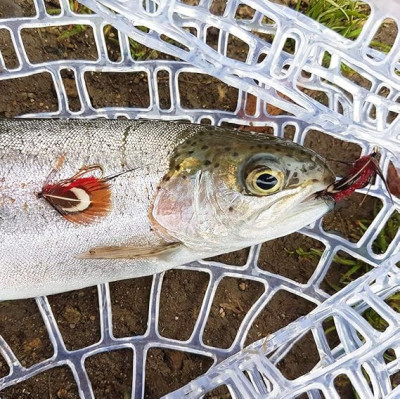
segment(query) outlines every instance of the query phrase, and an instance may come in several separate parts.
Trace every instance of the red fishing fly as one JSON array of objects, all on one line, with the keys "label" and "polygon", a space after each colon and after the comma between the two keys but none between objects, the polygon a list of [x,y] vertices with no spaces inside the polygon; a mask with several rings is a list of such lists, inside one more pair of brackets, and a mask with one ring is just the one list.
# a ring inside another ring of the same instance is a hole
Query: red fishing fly
[{"label": "red fishing fly", "polygon": [[335,201],[339,201],[348,197],[354,193],[357,189],[361,189],[372,183],[376,176],[376,175],[380,176],[384,183],[390,196],[390,193],[385,178],[379,164],[378,158],[379,154],[378,150],[374,150],[371,154],[362,157],[354,162],[347,175],[338,181],[331,185],[320,194],[323,195],[330,195]]},{"label": "red fishing fly", "polygon": [[[38,196],[38,197],[43,198],[58,212],[68,221],[80,224],[87,224],[98,218],[106,216],[109,212],[111,208],[111,195],[110,186],[108,182],[110,178],[102,178],[103,172],[101,167],[97,165],[82,168],[77,174],[70,178],[54,183],[48,183],[51,173]],[[85,176],[96,171],[101,171],[101,177]]]},{"label": "red fishing fly", "polygon": [[[107,216],[111,210],[111,190],[110,181],[126,173],[133,171],[138,168],[130,169],[107,177],[103,177],[104,173],[103,168],[99,165],[92,165],[83,167],[79,169],[78,173],[67,179],[62,180],[55,183],[49,183],[54,175],[60,169],[65,157],[61,157],[55,169],[49,175],[40,193],[38,193],[38,198],[43,198],[63,217],[68,221],[79,224],[89,224],[100,218]],[[93,175],[97,172],[100,172],[99,176]]]}]

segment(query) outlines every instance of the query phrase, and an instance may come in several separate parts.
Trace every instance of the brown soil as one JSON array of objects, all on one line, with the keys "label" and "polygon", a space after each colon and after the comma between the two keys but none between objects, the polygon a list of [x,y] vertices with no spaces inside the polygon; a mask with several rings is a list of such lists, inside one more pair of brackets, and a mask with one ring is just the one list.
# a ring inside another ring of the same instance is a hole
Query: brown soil
[{"label": "brown soil", "polygon": [[166,272],[164,277],[161,294],[160,308],[159,329],[161,335],[168,338],[185,341],[189,339],[192,332],[198,316],[209,280],[208,274],[200,272],[179,270],[172,270]]},{"label": "brown soil", "polygon": [[81,290],[50,296],[48,298],[65,344],[68,350],[74,350],[88,346],[100,340],[99,315],[99,310],[97,296],[97,289],[94,287]]},{"label": "brown soil", "polygon": [[0,332],[3,337],[11,347],[23,366],[28,367],[47,358],[51,357],[53,353],[53,349],[47,334],[47,332],[34,299],[23,300],[0,302]]},{"label": "brown soil", "polygon": [[[112,309],[113,315],[113,333],[115,337],[123,337],[141,335],[145,333],[147,327],[150,293],[152,281],[152,277],[144,277],[136,279],[110,283]],[[114,317],[118,314],[118,318]]]},{"label": "brown soil", "polygon": [[37,74],[33,80],[31,76],[19,78],[12,80],[4,80],[0,81],[0,93],[7,93],[7,95],[1,99],[0,112],[0,117],[5,118],[11,118],[16,115],[37,112],[45,112],[56,111],[58,106],[53,82],[50,73]]},{"label": "brown soil", "polygon": [[79,395],[77,386],[71,371],[68,367],[56,367],[17,384],[0,392],[1,398],[17,398],[21,399],[44,398],[54,398],[79,399]]},{"label": "brown soil", "polygon": [[304,284],[308,282],[316,268],[318,263],[318,258],[305,257],[298,254],[298,249],[308,250],[312,248],[319,249],[323,249],[324,247],[321,242],[301,234],[297,233],[293,234],[267,242],[263,244],[260,252],[259,265],[260,268],[269,272],[283,276],[299,283]]},{"label": "brown soil", "polygon": [[101,108],[106,106],[123,107],[136,107],[147,108],[150,104],[148,88],[147,74],[143,72],[123,73],[114,73],[108,72],[104,73],[92,72],[87,72],[85,76],[88,88],[89,95],[92,103],[95,108]]},{"label": "brown soil", "polygon": [[184,108],[193,109],[220,109],[230,111],[235,111],[238,97],[238,89],[229,86],[215,78],[207,75],[195,73],[181,73],[179,76],[179,91],[182,97],[181,101]]},{"label": "brown soil", "polygon": [[213,363],[212,359],[207,357],[168,349],[152,348],[147,355],[145,390],[145,398],[158,398],[188,383],[195,378],[205,373],[210,368]]},{"label": "brown soil", "polygon": [[120,350],[97,354],[85,360],[85,364],[90,379],[93,385],[94,394],[96,398],[130,398],[131,394],[132,375],[133,367],[133,350],[125,349]]},{"label": "brown soil", "polygon": [[288,353],[277,365],[277,367],[285,377],[290,380],[293,380],[298,378],[305,373],[309,372],[320,360],[318,352],[311,332],[308,333],[298,340]]},{"label": "brown soil", "polygon": [[35,9],[34,4],[32,0],[21,0],[15,1],[9,0],[5,0],[0,3],[0,18],[23,17],[31,17],[35,15]]},{"label": "brown soil", "polygon": [[[316,306],[316,305],[307,300],[292,293],[280,289],[272,298],[266,307],[262,311],[256,319],[250,330],[245,344],[248,345],[255,341],[266,337],[294,321],[301,316],[305,315],[312,311]],[[301,374],[306,373],[300,368],[299,373]],[[310,345],[313,343],[311,339]],[[307,355],[305,355],[305,359],[307,359]]]},{"label": "brown soil", "polygon": [[238,279],[229,277],[222,280],[217,289],[205,329],[203,339],[206,344],[214,347],[227,348],[231,346],[243,319],[251,307],[264,291],[264,287],[260,282],[249,280]]},{"label": "brown soil", "polygon": [[[209,279],[206,273],[172,269],[165,274],[162,288],[159,330],[164,337],[187,341],[193,329]],[[34,300],[0,302],[0,332],[25,367],[51,357],[53,350]],[[264,286],[255,281],[226,278],[221,281],[212,305],[203,340],[209,345],[227,348],[231,345],[245,314],[264,291]],[[68,349],[82,348],[99,340],[99,320],[96,288],[86,289],[48,297]],[[146,397],[159,397],[179,387],[205,372],[213,364],[210,358],[165,349],[151,348],[148,353],[146,368]],[[303,284],[311,278],[319,258],[300,255],[297,250],[324,249],[320,242],[297,233],[263,244],[258,265],[265,270]],[[144,334],[147,326],[149,300],[152,277],[111,283],[114,336],[119,337]],[[0,117],[10,118],[23,113],[56,110],[57,103],[53,85],[49,74],[43,73],[32,77],[0,82]],[[107,106],[148,107],[147,75],[142,73],[89,73],[87,79],[91,102],[97,108]],[[68,38],[60,40],[60,35],[72,28],[43,29],[23,32],[32,62],[69,58],[95,59],[92,33],[89,28]],[[86,365],[96,397],[123,398],[130,396],[133,356],[129,349],[99,354],[88,359]],[[180,76],[179,87],[183,107],[192,108],[236,110],[238,91],[211,77],[197,74],[185,73]],[[287,291],[278,291],[259,315],[249,331],[246,344],[265,337],[314,309],[316,305]],[[77,388],[69,367],[58,367],[0,392],[2,398],[78,398]],[[374,200],[368,197],[359,211],[360,197],[355,196],[340,205],[324,219],[324,228],[356,241],[357,235],[357,219],[372,219]],[[319,361],[310,334],[305,335],[278,366],[284,376],[292,380],[308,371]],[[327,157],[339,157],[344,161],[354,161],[361,152],[357,145],[341,141],[315,131],[308,134],[305,144]],[[29,0],[10,1],[0,2],[0,18],[12,15],[26,16],[35,13]],[[80,108],[72,71],[65,70],[62,74],[73,110]],[[244,266],[249,252],[245,250],[217,257],[212,260],[235,266]],[[6,32],[0,30],[0,48],[8,66],[16,66],[15,56]],[[168,74],[160,71],[158,82],[162,108],[170,108]],[[233,58],[243,58],[247,51],[234,36],[231,43]],[[330,283],[338,284],[343,271],[333,264],[328,276]],[[226,387],[221,387],[208,394],[208,398],[229,398]],[[8,374],[8,366],[0,355],[0,377]],[[332,168],[339,174],[344,174],[347,166],[332,162]],[[109,52],[110,58],[118,59],[118,52],[110,45]],[[332,294],[331,287],[325,283],[324,289]],[[351,398],[355,393],[345,391]],[[220,13],[222,9],[216,8],[214,13]],[[330,341],[335,345],[335,336]],[[338,385],[344,385],[340,379]]]},{"label": "brown soil", "polygon": [[[66,26],[61,26],[30,29],[22,29],[21,34],[30,62],[34,64],[49,61],[67,59],[72,59],[95,60],[98,56],[94,37],[93,30],[90,26],[82,25],[70,25]],[[63,40],[64,36],[71,35],[71,32],[74,32],[73,41],[67,40]]]}]

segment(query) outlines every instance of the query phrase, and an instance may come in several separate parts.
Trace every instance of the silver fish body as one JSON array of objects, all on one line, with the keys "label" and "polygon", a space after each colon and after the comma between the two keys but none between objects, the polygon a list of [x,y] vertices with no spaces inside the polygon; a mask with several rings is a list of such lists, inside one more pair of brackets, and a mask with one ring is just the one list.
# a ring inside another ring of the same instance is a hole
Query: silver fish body
[{"label": "silver fish body", "polygon": [[[264,135],[190,124],[156,121],[102,120],[0,120],[0,300],[31,297],[76,289],[104,282],[149,275],[202,258],[235,250],[290,233],[316,220],[332,207],[332,201],[315,198],[314,194],[330,185],[336,178],[318,155],[303,147]],[[76,224],[63,217],[39,195],[51,171],[57,166],[57,171],[51,179],[61,181],[76,174],[83,166],[101,165],[105,176],[126,172],[111,181],[111,209],[107,216],[88,224]],[[262,180],[268,175],[281,186],[268,196]]]}]

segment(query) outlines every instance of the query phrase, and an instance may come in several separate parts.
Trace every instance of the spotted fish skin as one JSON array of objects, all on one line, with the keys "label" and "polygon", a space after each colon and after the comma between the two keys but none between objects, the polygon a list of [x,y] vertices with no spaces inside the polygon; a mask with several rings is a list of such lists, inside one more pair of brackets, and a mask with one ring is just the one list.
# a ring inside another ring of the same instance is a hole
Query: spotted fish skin
[{"label": "spotted fish skin", "polygon": [[[323,200],[305,201],[311,194],[323,189],[334,181],[333,174],[316,154],[299,146],[262,135],[191,124],[156,121],[99,120],[0,120],[0,300],[31,297],[66,291],[106,282],[152,274],[205,257],[232,251],[291,232],[313,221],[329,210],[333,204]],[[106,176],[132,170],[110,181],[111,205],[109,213],[88,224],[76,224],[63,217],[39,195],[50,173],[56,166],[61,157],[63,161],[52,178],[55,183],[73,176],[84,166],[100,165]],[[248,195],[243,188],[241,170],[250,156],[266,154],[283,162],[287,188],[267,198]],[[265,223],[271,212],[277,217],[287,214],[284,207],[294,210],[286,228],[272,222],[272,227]],[[98,258],[95,249],[106,249],[110,257]],[[140,249],[133,257],[131,251],[116,252],[119,247]],[[259,222],[259,232],[253,233],[250,227],[256,228]]]}]

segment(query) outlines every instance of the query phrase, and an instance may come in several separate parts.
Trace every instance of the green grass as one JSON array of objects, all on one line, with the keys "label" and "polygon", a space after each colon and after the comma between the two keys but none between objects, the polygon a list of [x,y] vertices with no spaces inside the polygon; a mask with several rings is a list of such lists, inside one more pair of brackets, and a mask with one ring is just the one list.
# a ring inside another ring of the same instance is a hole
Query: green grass
[{"label": "green grass", "polygon": [[[325,277],[325,282],[336,292],[340,290],[348,284],[372,269],[370,265],[361,260],[349,256],[342,252],[343,255],[336,254],[332,262],[342,267],[341,275],[338,282],[329,282]],[[400,215],[396,210],[388,220],[381,232],[377,236],[372,245],[373,251],[377,254],[384,254],[393,240],[400,228]],[[383,332],[388,327],[388,323],[372,308],[367,308],[362,315],[374,329]],[[358,241],[364,234],[373,220],[356,220],[352,234],[352,238]],[[300,257],[313,258],[320,258],[323,253],[323,249],[315,248],[306,249],[298,248],[290,254],[295,254]],[[396,292],[387,298],[385,301],[393,310],[400,313],[400,292]],[[385,352],[384,357],[389,362],[394,360],[395,356],[389,352]],[[328,327],[325,331],[326,335],[336,330],[335,325]],[[373,218],[377,215],[381,208],[376,205],[373,211]]]},{"label": "green grass", "polygon": [[[337,292],[345,286],[359,277],[372,269],[370,265],[362,261],[346,255],[340,255],[336,254],[333,259],[333,262],[339,265],[343,268],[339,281],[334,283],[324,280],[328,285]],[[391,216],[380,233],[378,235],[372,245],[373,251],[377,254],[384,254],[400,228],[400,215],[396,210]],[[373,328],[381,332],[385,331],[389,324],[372,308],[368,308],[361,314]],[[358,241],[366,231],[373,220],[356,220],[352,238]],[[324,250],[316,248],[311,248],[307,250],[299,248],[292,253],[300,257],[313,258],[320,258]],[[400,292],[396,292],[384,300],[396,312],[400,313]],[[325,336],[336,332],[336,327],[331,317],[327,321],[329,323],[325,330]],[[383,355],[386,362],[394,361],[396,357],[392,349],[388,349]],[[377,215],[381,208],[376,205],[373,211],[373,218]],[[369,375],[365,377],[369,382]],[[354,388],[353,389],[357,398],[358,398]],[[360,336],[361,341],[365,339]]]},{"label": "green grass", "polygon": [[63,32],[58,36],[57,40],[62,41],[67,39],[80,33],[85,31],[87,28],[87,26],[83,25],[73,25]]},{"label": "green grass", "polygon": [[[360,34],[370,14],[370,7],[365,3],[361,1],[351,0],[309,0],[309,3],[302,0],[298,0],[296,6],[296,10],[299,11],[346,38],[354,41]],[[384,53],[388,53],[391,49],[391,46],[377,40],[373,40],[370,44],[372,47]],[[341,69],[344,74],[350,76],[352,75],[352,70],[342,62]],[[330,64],[330,54],[325,54],[321,64],[327,68]]]},{"label": "green grass", "polygon": [[[325,278],[325,282],[336,292],[340,290],[359,277],[370,271],[372,268],[370,265],[362,261],[363,260],[356,259],[347,255],[339,255],[338,253],[334,255],[332,262],[336,264],[343,267],[344,272],[341,275],[338,282],[336,283],[330,281]],[[323,249],[316,249],[312,248],[307,251],[303,250],[302,248],[298,248],[292,253],[296,253],[299,257],[312,258],[320,258],[323,253]]]},{"label": "green grass", "polygon": [[[336,291],[340,290],[345,286],[359,277],[370,271],[372,267],[363,261],[352,257],[343,253],[337,253],[333,258],[333,263],[343,267],[343,271],[339,280],[337,283],[330,282],[325,279],[325,282]],[[400,213],[395,211],[390,217],[384,227],[379,233],[372,244],[372,248],[375,254],[384,254],[395,237],[400,228]],[[359,241],[381,209],[380,202],[376,202],[373,211],[373,217],[371,220],[367,219],[357,220],[354,223],[354,227],[350,235],[354,242]],[[313,248],[306,250],[300,247],[289,253],[294,254],[300,257],[311,258],[320,258],[323,253],[323,249]],[[400,300],[399,302],[399,311],[400,309]]]},{"label": "green grass", "polygon": [[[129,38],[129,43],[131,54],[133,59],[139,61],[148,59],[152,57],[156,57],[158,53],[157,51],[147,47],[131,38]],[[87,25],[71,25],[68,29],[59,35],[57,39],[61,41],[67,40],[87,29]],[[69,3],[72,11],[82,14],[91,14],[92,12],[89,8],[85,7],[76,0],[70,0]],[[111,30],[111,26],[107,26],[104,31],[105,37],[112,43],[119,45],[118,39],[114,37],[110,37]],[[47,12],[52,15],[56,15],[62,11],[57,8],[47,10]],[[135,27],[143,32],[148,33],[149,29],[143,25]],[[172,44],[177,45],[172,39],[166,41]]]},{"label": "green grass", "polygon": [[[60,41],[64,41],[86,30],[87,25],[70,25],[67,30],[66,30],[59,35],[57,39]],[[70,9],[77,13],[84,14],[92,14],[93,12],[88,8],[79,3],[77,0],[69,0]],[[54,8],[46,11],[51,15],[55,15],[60,14],[61,10],[62,9]]]},{"label": "green grass", "polygon": [[[360,1],[350,0],[312,0],[305,2],[302,0],[297,0],[296,9],[306,15],[347,38],[353,40],[357,38],[368,18],[370,9],[368,5]],[[131,54],[133,59],[138,61],[156,57],[158,53],[154,50],[147,47],[133,39],[129,39]],[[73,25],[68,31],[61,34],[58,40],[65,40],[70,38],[86,29],[86,26],[78,25]],[[84,14],[92,11],[75,0],[70,0],[70,6],[73,11]],[[390,46],[378,41],[373,41],[371,44],[376,48],[386,53],[390,51]],[[294,53],[295,42],[290,39],[285,44],[284,49],[290,53]],[[329,65],[330,61],[330,55],[324,55],[323,65]],[[58,14],[60,9],[52,9],[47,11],[51,14]],[[170,39],[166,42],[183,47]],[[114,38],[108,38],[112,42],[119,42]],[[137,27],[145,32],[146,27]],[[346,66],[343,65],[343,70],[346,74]]]},{"label": "green grass", "polygon": [[307,4],[301,0],[298,0],[296,6],[296,10],[301,12],[327,27],[337,32],[346,38],[353,39],[357,38],[361,31],[369,15],[370,7],[361,1],[343,0],[310,0]]},{"label": "green grass", "polygon": [[[296,4],[296,10],[299,11],[346,38],[354,41],[360,34],[364,25],[368,19],[370,12],[370,7],[365,3],[361,1],[351,0],[310,0],[306,2],[302,0],[298,0]],[[373,39],[370,44],[371,47],[384,53],[388,53],[392,47],[378,40]],[[351,80],[354,72],[350,67],[341,62],[341,72]],[[332,57],[325,51],[321,65],[328,69]]]},{"label": "green grass", "polygon": [[395,211],[388,220],[383,229],[378,235],[373,243],[372,247],[373,251],[377,254],[383,254],[387,249],[394,238],[399,229],[400,225],[400,213],[397,211]]}]

